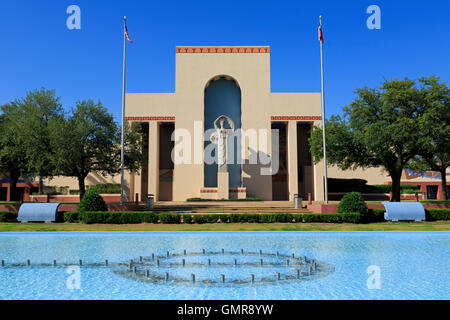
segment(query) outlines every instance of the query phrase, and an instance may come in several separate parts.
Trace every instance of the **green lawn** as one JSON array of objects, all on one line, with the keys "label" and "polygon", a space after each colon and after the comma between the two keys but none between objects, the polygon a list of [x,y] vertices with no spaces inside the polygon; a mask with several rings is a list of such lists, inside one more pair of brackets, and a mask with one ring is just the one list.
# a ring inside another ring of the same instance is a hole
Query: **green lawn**
[{"label": "green lawn", "polygon": [[395,223],[389,222],[365,224],[342,224],[320,223],[297,223],[299,224],[287,223],[253,224],[241,224],[237,223],[233,224],[191,224],[193,225],[177,224],[172,225],[154,224],[122,225],[97,225],[75,224],[64,223],[58,224],[44,224],[32,223],[28,224],[12,223],[0,223],[0,232],[45,232],[68,231],[450,231],[450,221],[439,221],[435,222],[401,222]]}]

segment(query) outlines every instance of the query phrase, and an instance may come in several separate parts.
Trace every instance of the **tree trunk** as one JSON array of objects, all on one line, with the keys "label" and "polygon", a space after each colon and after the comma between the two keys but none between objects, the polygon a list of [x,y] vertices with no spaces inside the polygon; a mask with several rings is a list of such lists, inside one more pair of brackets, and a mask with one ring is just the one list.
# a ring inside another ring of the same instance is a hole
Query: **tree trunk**
[{"label": "tree trunk", "polygon": [[41,176],[39,176],[39,183],[38,190],[38,194],[41,194],[39,195],[43,194],[43,180]]},{"label": "tree trunk", "polygon": [[399,171],[401,172],[396,171],[398,172],[391,173],[392,187],[392,197],[391,202],[400,202],[401,196],[401,187],[400,189],[401,181],[401,174],[402,170]]},{"label": "tree trunk", "polygon": [[78,179],[79,187],[80,197],[80,201],[81,201],[85,194],[85,177],[83,176],[79,176]]},{"label": "tree trunk", "polygon": [[441,173],[442,183],[442,200],[447,200],[448,198],[447,191],[446,180],[446,167],[445,167],[439,172]]},{"label": "tree trunk", "polygon": [[17,194],[17,183],[20,177],[13,173],[10,173],[10,201],[12,201],[21,200],[16,198],[15,198]]}]

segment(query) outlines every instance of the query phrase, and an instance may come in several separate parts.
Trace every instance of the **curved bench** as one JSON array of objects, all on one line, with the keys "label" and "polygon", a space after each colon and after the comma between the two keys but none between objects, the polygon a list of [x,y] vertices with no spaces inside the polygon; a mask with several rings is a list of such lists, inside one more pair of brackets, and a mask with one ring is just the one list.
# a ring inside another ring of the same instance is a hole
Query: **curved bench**
[{"label": "curved bench", "polygon": [[385,206],[386,211],[384,215],[385,220],[392,221],[399,221],[401,220],[405,221],[409,220],[418,221],[423,221],[426,219],[425,214],[425,210],[422,204],[418,202],[383,202],[384,208]]},{"label": "curved bench", "polygon": [[57,222],[58,215],[57,217],[58,208],[62,203],[26,203],[22,204],[19,210],[17,220],[22,223],[33,222],[44,222],[48,223],[53,222]]}]

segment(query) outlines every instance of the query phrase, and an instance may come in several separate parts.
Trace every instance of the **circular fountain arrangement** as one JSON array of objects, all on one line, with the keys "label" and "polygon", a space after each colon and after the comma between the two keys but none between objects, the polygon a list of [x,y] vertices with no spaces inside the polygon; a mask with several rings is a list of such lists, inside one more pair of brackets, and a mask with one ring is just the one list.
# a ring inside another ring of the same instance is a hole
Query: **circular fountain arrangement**
[{"label": "circular fountain arrangement", "polygon": [[[299,256],[295,254],[280,254],[279,252],[247,251],[243,249],[239,251],[227,251],[223,249],[216,251],[208,251],[204,249],[199,252],[188,252],[172,253],[168,251],[164,254],[152,254],[148,256],[143,256],[124,262],[111,262],[107,260],[100,263],[87,263],[80,260],[75,264],[83,268],[108,268],[116,275],[132,280],[147,283],[166,285],[202,286],[250,286],[280,284],[297,281],[311,280],[326,276],[334,271],[334,267],[327,263],[303,256]],[[1,268],[53,268],[74,266],[74,264],[59,263],[55,260],[51,263],[32,264],[29,259],[24,263],[7,263],[1,259]]]},{"label": "circular fountain arrangement", "polygon": [[289,282],[314,279],[326,276],[335,270],[332,265],[302,256],[282,254],[278,252],[256,252],[240,250],[241,251],[208,251],[204,249],[200,252],[191,252],[173,253],[167,252],[163,255],[154,255],[147,257],[143,257],[123,263],[119,263],[112,266],[112,271],[116,274],[126,278],[149,283],[172,285],[207,286],[240,285],[244,286],[252,285],[279,284]]}]

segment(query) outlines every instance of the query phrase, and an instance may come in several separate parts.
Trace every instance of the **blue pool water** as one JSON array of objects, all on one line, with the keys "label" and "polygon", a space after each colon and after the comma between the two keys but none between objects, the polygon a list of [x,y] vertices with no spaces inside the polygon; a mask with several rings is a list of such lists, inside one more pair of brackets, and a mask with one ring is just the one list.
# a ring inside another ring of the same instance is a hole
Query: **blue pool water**
[{"label": "blue pool water", "polygon": [[[0,299],[214,299],[413,299],[450,299],[450,232],[165,232],[155,233],[149,232],[115,233],[100,232],[96,233],[0,233],[0,259],[6,263],[0,270]],[[295,269],[281,266],[270,265],[277,257],[264,257],[266,266],[259,268],[259,250],[287,257],[293,253],[298,257],[305,256],[331,267],[321,276],[297,280],[260,282],[259,279],[275,277],[277,271],[284,280],[284,273]],[[167,272],[172,276],[189,279],[192,273],[196,274],[197,282],[180,284],[172,281],[154,283],[134,279],[131,271],[127,277],[117,272],[117,263],[124,263],[120,268],[126,268],[125,263],[131,260],[138,261],[140,256],[149,257],[153,253],[161,258],[160,274]],[[67,265],[79,263],[82,258],[79,281],[80,289],[72,289],[66,284],[72,275],[67,273]],[[252,273],[255,277],[255,284],[218,283],[204,284],[203,280],[219,280],[223,273],[227,280],[247,279]],[[184,267],[165,265],[170,260],[180,262],[184,249],[199,254],[188,258],[188,265]],[[223,248],[229,252],[254,252],[254,255],[201,255],[203,248],[208,252],[218,252]],[[207,258],[224,265],[212,267],[204,265]],[[167,251],[178,256],[163,260]],[[379,270],[379,276],[366,273],[370,270]],[[249,265],[232,266],[236,256],[238,263]],[[369,281],[373,288],[368,287],[368,277],[381,282]],[[109,266],[104,265],[105,258],[109,260]],[[52,266],[53,260],[57,260],[57,267]],[[25,266],[29,258],[31,266]]]}]

